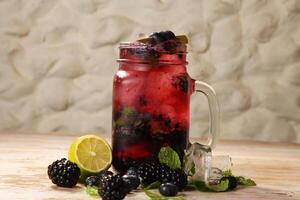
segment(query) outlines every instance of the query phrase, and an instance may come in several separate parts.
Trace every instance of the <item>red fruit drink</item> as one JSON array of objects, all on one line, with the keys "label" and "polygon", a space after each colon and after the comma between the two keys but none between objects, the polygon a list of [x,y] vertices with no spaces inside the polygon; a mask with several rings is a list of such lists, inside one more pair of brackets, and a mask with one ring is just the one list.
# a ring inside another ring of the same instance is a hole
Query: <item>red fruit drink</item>
[{"label": "red fruit drink", "polygon": [[186,45],[176,38],[173,33],[168,31],[154,34],[146,42],[120,43],[120,50],[119,69],[114,78],[113,95],[113,135],[112,139],[113,157],[113,166],[118,171],[124,171],[132,166],[136,166],[141,163],[148,160],[157,159],[158,152],[162,146],[169,146],[175,150],[182,160],[188,142],[189,122],[189,108],[190,96],[193,92],[194,82],[187,73],[186,68]]}]

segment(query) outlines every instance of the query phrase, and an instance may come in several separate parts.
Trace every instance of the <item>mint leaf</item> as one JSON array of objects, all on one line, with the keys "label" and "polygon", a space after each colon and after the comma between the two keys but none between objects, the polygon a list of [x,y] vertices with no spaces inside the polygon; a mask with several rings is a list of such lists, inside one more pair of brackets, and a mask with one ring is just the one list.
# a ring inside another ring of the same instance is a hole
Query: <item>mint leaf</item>
[{"label": "mint leaf", "polygon": [[136,110],[134,108],[130,107],[125,107],[124,109],[123,107],[122,113],[125,115],[130,115],[136,113]]},{"label": "mint leaf", "polygon": [[240,176],[238,176],[236,177],[238,185],[251,186],[255,186],[256,184],[254,180],[245,178],[246,177]]},{"label": "mint leaf", "polygon": [[196,164],[192,163],[192,166],[188,173],[189,176],[193,176],[195,173],[195,165]]},{"label": "mint leaf", "polygon": [[98,191],[98,187],[94,186],[87,186],[86,189],[86,193],[91,196],[99,196]]},{"label": "mint leaf", "polygon": [[223,171],[222,174],[224,176],[233,176],[232,173],[233,172],[229,169],[230,170]]},{"label": "mint leaf", "polygon": [[176,151],[175,151],[170,147],[162,147],[160,150],[159,155],[158,155],[160,163],[164,163],[165,164],[171,168],[174,169],[181,168],[181,162],[179,157]]},{"label": "mint leaf", "polygon": [[215,185],[208,185],[203,181],[197,181],[193,182],[193,184],[198,191],[205,192],[223,192],[228,190],[229,186],[229,181],[227,180],[222,180],[219,184]]},{"label": "mint leaf", "polygon": [[194,182],[190,185],[189,186],[189,187],[194,186],[198,191],[205,192],[214,192],[214,191],[210,189],[204,181],[201,181],[199,180]]},{"label": "mint leaf", "polygon": [[223,192],[228,190],[229,188],[229,180],[225,179],[227,180],[222,180],[219,184],[215,185],[208,185],[209,188],[216,192]]},{"label": "mint leaf", "polygon": [[150,197],[151,200],[185,200],[184,197],[180,196],[176,196],[172,197],[163,196],[154,192],[148,190],[144,190],[145,194],[149,197]]},{"label": "mint leaf", "polygon": [[146,190],[159,188],[160,184],[161,185],[160,181],[156,181],[148,185],[143,185],[142,188],[146,189]]},{"label": "mint leaf", "polygon": [[193,176],[195,173],[195,163],[193,161],[189,160],[187,156],[184,156],[183,161],[183,168],[185,172],[188,176]]}]

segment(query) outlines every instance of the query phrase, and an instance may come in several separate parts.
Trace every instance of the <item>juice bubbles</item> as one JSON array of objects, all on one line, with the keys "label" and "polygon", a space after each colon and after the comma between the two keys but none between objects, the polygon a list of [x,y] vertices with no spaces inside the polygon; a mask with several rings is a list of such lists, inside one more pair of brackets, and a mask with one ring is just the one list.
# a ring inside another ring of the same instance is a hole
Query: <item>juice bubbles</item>
[{"label": "juice bubbles", "polygon": [[173,33],[168,31],[158,33],[151,35],[148,42],[121,43],[120,50],[119,69],[114,77],[113,96],[113,135],[112,139],[113,157],[113,166],[118,171],[125,171],[131,166],[136,166],[144,161],[156,159],[159,151],[162,146],[169,146],[175,150],[182,160],[188,142],[189,122],[189,108],[190,96],[193,92],[194,82],[187,73],[186,68],[186,45],[176,38]]}]

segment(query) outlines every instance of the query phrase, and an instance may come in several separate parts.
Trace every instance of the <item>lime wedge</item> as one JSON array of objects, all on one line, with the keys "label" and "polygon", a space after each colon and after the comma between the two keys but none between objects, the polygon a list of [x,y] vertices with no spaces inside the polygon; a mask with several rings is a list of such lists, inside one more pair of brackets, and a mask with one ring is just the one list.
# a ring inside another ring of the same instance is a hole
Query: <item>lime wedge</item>
[{"label": "lime wedge", "polygon": [[88,176],[93,175],[100,172],[100,171],[108,169],[111,165],[112,159],[112,153],[111,148],[104,138],[94,135],[86,135],[78,138],[72,143],[69,149],[68,154],[68,159],[77,164],[80,169],[81,173],[81,179]]},{"label": "lime wedge", "polygon": [[[183,35],[180,35],[176,36],[177,40],[178,38],[180,42],[184,44],[187,44],[188,43],[188,39],[187,36]],[[141,38],[136,41],[143,43],[146,43],[150,41],[150,38],[148,37],[143,37],[145,38]]]},{"label": "lime wedge", "polygon": [[186,44],[188,43],[188,39],[186,35],[179,35],[175,37],[180,40],[181,43]]}]

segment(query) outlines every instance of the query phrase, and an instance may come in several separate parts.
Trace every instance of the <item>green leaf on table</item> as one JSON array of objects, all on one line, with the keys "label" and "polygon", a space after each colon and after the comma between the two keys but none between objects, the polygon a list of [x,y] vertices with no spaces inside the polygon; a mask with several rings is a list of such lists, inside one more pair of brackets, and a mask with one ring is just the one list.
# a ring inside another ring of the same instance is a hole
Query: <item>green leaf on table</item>
[{"label": "green leaf on table", "polygon": [[160,150],[159,155],[158,155],[160,163],[164,163],[165,164],[171,168],[174,169],[181,168],[181,162],[179,157],[176,151],[175,151],[170,147],[162,147]]},{"label": "green leaf on table", "polygon": [[155,189],[159,188],[161,184],[160,181],[156,181],[148,185],[142,185],[142,189],[143,188],[147,190],[151,189]]},{"label": "green leaf on table", "polygon": [[222,172],[222,175],[225,176],[233,176],[232,173],[233,172],[229,169],[230,170],[226,170]]},{"label": "green leaf on table", "polygon": [[215,192],[211,190],[204,181],[196,180],[198,181],[195,181],[191,184],[187,186],[192,187],[193,187],[199,191],[202,192]]},{"label": "green leaf on table", "polygon": [[213,185],[209,185],[207,184],[203,181],[197,181],[193,182],[193,184],[198,191],[205,192],[223,192],[228,190],[229,186],[229,181],[227,180],[221,180],[219,184]]},{"label": "green leaf on table", "polygon": [[227,180],[221,180],[219,184],[215,185],[208,185],[208,187],[216,192],[223,192],[228,190],[229,188],[229,180],[225,179]]},{"label": "green leaf on table", "polygon": [[150,197],[151,200],[185,200],[185,198],[181,196],[177,196],[171,197],[163,196],[154,192],[153,192],[149,190],[144,189],[145,194],[149,197]]},{"label": "green leaf on table", "polygon": [[238,176],[236,177],[238,185],[251,186],[255,186],[256,184],[254,180],[247,178],[246,178],[242,176]]},{"label": "green leaf on table", "polygon": [[98,187],[94,186],[87,186],[86,189],[86,193],[91,196],[99,196],[98,191]]}]

